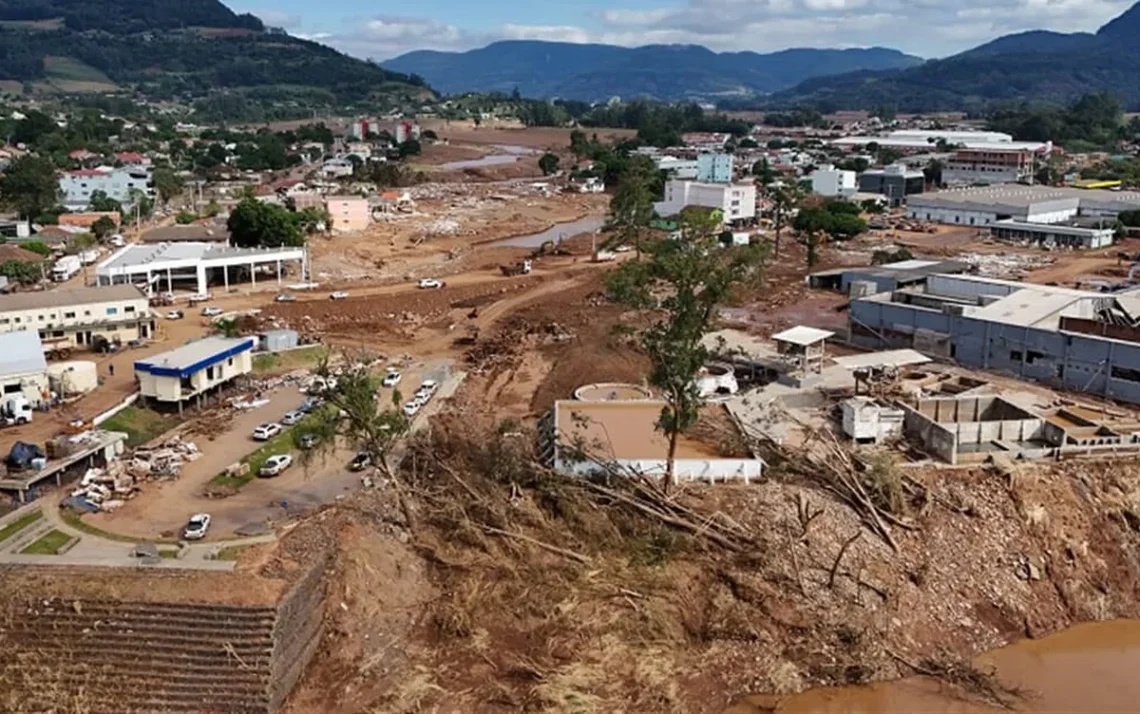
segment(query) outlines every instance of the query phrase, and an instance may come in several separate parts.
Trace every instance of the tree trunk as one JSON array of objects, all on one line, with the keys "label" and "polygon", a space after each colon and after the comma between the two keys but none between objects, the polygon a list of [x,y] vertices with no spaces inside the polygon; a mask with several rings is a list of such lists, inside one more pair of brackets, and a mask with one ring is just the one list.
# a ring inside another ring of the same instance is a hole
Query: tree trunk
[{"label": "tree trunk", "polygon": [[673,429],[669,434],[669,441],[665,479],[664,478],[663,488],[666,494],[670,492],[675,481],[675,470],[676,452],[679,440],[680,433],[678,429]]},{"label": "tree trunk", "polygon": [[775,235],[774,258],[778,260],[780,255],[781,234],[782,226],[782,211],[778,204],[775,208],[774,220],[775,224]]}]

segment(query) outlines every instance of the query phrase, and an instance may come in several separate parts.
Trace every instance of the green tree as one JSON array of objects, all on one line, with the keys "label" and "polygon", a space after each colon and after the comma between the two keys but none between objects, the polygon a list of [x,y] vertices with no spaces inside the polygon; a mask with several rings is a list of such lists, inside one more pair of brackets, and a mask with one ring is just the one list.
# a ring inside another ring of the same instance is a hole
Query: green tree
[{"label": "green tree", "polygon": [[109,197],[105,191],[101,190],[94,190],[91,195],[88,202],[88,207],[91,211],[100,212],[114,212],[123,213],[123,205],[118,201]]},{"label": "green tree", "polygon": [[296,213],[296,219],[302,231],[309,235],[311,235],[323,229],[327,230],[331,224],[332,220],[330,215],[326,209],[319,207],[307,207]]},{"label": "green tree", "polygon": [[752,169],[752,173],[762,186],[767,187],[771,185],[775,179],[775,175],[767,158],[763,157],[754,163]]},{"label": "green tree", "polygon": [[647,262],[627,262],[610,276],[607,285],[609,296],[632,307],[651,309],[657,319],[640,334],[640,343],[651,364],[649,381],[662,396],[664,404],[656,426],[669,441],[664,488],[669,489],[675,480],[676,454],[680,437],[697,423],[702,400],[695,384],[695,377],[711,356],[702,339],[714,328],[720,309],[728,299],[734,287],[762,271],[767,254],[765,244],[725,247],[719,243],[720,221],[715,216],[693,212],[682,215],[679,240],[658,241],[652,248],[652,259]]},{"label": "green tree", "polygon": [[154,182],[154,187],[159,197],[163,203],[167,203],[181,193],[184,187],[184,182],[171,168],[163,167],[155,170],[153,178]]},{"label": "green tree", "polygon": [[245,198],[231,212],[227,225],[233,245],[237,247],[265,247],[304,246],[304,237],[295,215],[283,207],[249,198]]},{"label": "green tree", "polygon": [[47,244],[39,240],[34,240],[20,244],[24,249],[45,257],[51,256],[53,251]]},{"label": "green tree", "polygon": [[570,151],[578,162],[590,155],[590,144],[584,131],[576,129],[570,132]]},{"label": "green tree", "polygon": [[545,176],[553,175],[557,172],[559,164],[559,157],[555,154],[551,152],[547,152],[541,156],[538,162],[539,167]]},{"label": "green tree", "polygon": [[215,199],[211,199],[205,208],[204,215],[209,218],[217,217],[221,212],[221,208]]},{"label": "green tree", "polygon": [[782,230],[804,196],[804,190],[797,184],[777,186],[770,194],[772,205],[772,215],[774,230],[774,254],[777,259],[780,254]]},{"label": "green tree", "polygon": [[416,156],[420,155],[422,151],[422,147],[419,141],[415,139],[409,139],[398,146],[398,151],[400,159],[405,159],[411,156]]},{"label": "green tree", "polygon": [[15,260],[9,260],[0,265],[0,273],[10,281],[26,285],[32,285],[41,281],[44,276],[44,267],[43,262],[27,262]]},{"label": "green tree", "polygon": [[117,227],[116,223],[109,216],[102,216],[94,222],[91,227],[91,231],[99,242],[101,242],[116,231]]},{"label": "green tree", "polygon": [[642,234],[653,218],[653,195],[650,188],[653,177],[653,163],[646,157],[636,157],[625,165],[610,203],[611,222],[617,229],[618,240],[627,245],[632,243],[636,248],[640,259]]},{"label": "green tree", "polygon": [[176,214],[175,219],[176,224],[181,225],[188,225],[193,223],[199,217],[195,213],[185,210],[181,210]]},{"label": "green tree", "polygon": [[819,255],[819,250],[823,243],[824,237],[832,226],[833,216],[820,206],[801,207],[793,223],[793,228],[798,232],[797,240],[805,247],[807,267],[811,269],[818,263]]},{"label": "green tree", "polygon": [[0,177],[0,205],[17,212],[22,219],[34,219],[53,208],[58,202],[59,186],[53,165],[49,160],[32,155],[26,155],[14,161]]}]

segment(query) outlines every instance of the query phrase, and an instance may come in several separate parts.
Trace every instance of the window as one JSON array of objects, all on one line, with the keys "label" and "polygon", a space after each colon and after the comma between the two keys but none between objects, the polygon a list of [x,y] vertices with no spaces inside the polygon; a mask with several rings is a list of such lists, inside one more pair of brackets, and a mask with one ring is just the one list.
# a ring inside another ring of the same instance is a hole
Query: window
[{"label": "window", "polygon": [[209,366],[206,370],[206,375],[208,380],[214,380],[214,366]]},{"label": "window", "polygon": [[45,315],[43,314],[39,314],[38,316],[37,314],[38,321],[43,322],[45,319]]},{"label": "window", "polygon": [[90,310],[85,310],[84,314],[86,315],[84,316],[90,317],[91,315],[91,314]]},{"label": "window", "polygon": [[1022,351],[1010,351],[1010,360],[1018,362],[1022,361]]},{"label": "window", "polygon": [[10,321],[9,318],[0,318],[0,324],[9,324]]},{"label": "window", "polygon": [[127,306],[123,309],[125,313],[134,313],[136,309],[134,306]]},{"label": "window", "polygon": [[68,313],[64,313],[64,318],[67,319],[71,319],[75,318],[76,314],[75,312],[66,312]]},{"label": "window", "polygon": [[21,323],[21,318],[17,317],[13,321],[17,324]]},{"label": "window", "polygon": [[54,337],[63,337],[65,333],[61,330],[57,330],[52,333],[53,338]]},{"label": "window", "polygon": [[1140,382],[1140,370],[1113,366],[1111,369],[1111,374],[1114,379],[1136,382]]},{"label": "window", "polygon": [[116,315],[118,312],[118,308],[111,307],[107,307],[109,308],[106,308],[106,314],[109,315]]},{"label": "window", "polygon": [[9,394],[16,393],[22,391],[20,384],[5,384],[4,387],[4,394]]},{"label": "window", "polygon": [[233,360],[233,358],[232,357],[227,360],[227,366],[228,366],[232,367],[234,363]]}]

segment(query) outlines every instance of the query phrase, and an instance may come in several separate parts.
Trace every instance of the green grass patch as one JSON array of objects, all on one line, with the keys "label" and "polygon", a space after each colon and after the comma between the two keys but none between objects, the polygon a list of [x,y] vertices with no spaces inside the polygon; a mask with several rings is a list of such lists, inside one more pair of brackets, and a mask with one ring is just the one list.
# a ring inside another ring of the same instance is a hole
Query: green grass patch
[{"label": "green grass patch", "polygon": [[234,561],[238,560],[242,553],[249,549],[250,546],[226,546],[219,550],[215,558],[216,560],[229,561]]},{"label": "green grass patch", "polygon": [[160,558],[165,559],[177,559],[179,552],[177,549],[160,549],[159,554]]},{"label": "green grass patch", "polygon": [[47,55],[43,60],[45,72],[50,79],[59,79],[64,80],[113,84],[108,76],[94,67],[72,57]]},{"label": "green grass patch", "polygon": [[14,536],[25,528],[43,518],[43,513],[39,510],[35,510],[24,515],[15,521],[6,526],[0,528],[0,543],[5,541]]},{"label": "green grass patch", "polygon": [[99,538],[118,542],[136,544],[142,542],[151,542],[169,544],[177,543],[177,539],[163,539],[141,538],[114,533],[100,529],[84,521],[81,513],[67,508],[60,510],[61,519],[69,526],[83,533]]},{"label": "green grass patch", "polygon": [[254,374],[270,374],[290,372],[299,369],[310,369],[317,366],[328,357],[328,349],[323,345],[313,345],[305,347],[278,353],[272,353],[256,355],[253,359],[252,366]]},{"label": "green grass patch", "polygon": [[146,443],[158,437],[177,426],[180,422],[176,416],[163,414],[147,409],[131,406],[126,408],[101,424],[101,428],[108,431],[124,432],[128,435],[126,443],[127,447],[135,447]]},{"label": "green grass patch", "polygon": [[281,434],[267,442],[253,453],[240,461],[249,465],[249,471],[243,476],[233,476],[223,473],[216,475],[211,483],[219,487],[231,487],[240,489],[256,478],[259,471],[269,457],[278,454],[287,454],[293,452],[293,440],[292,429],[286,429]]},{"label": "green grass patch", "polygon": [[57,555],[60,549],[64,547],[73,538],[69,534],[53,529],[40,538],[29,545],[21,551],[22,554],[29,555]]}]

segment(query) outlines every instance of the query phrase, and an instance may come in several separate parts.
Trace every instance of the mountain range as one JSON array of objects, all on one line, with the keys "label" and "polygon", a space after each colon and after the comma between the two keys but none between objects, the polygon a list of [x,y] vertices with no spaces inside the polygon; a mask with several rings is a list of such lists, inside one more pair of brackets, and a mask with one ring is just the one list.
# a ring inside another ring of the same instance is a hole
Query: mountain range
[{"label": "mountain range", "polygon": [[856,73],[810,79],[793,88],[775,94],[770,100],[777,105],[811,104],[823,109],[867,109],[888,104],[902,111],[928,111],[969,109],[1003,101],[1040,100],[1068,102],[1088,92],[1108,92],[1117,96],[1128,108],[1140,108],[1140,2],[1093,33],[1066,33],[1031,31],[1004,36],[949,58],[929,61],[919,66],[895,71]]},{"label": "mountain range", "polygon": [[510,93],[516,89],[524,96],[539,98],[556,97],[588,101],[605,101],[616,95],[625,98],[643,97],[666,101],[752,96],[788,89],[809,78],[832,74],[837,71],[898,69],[919,65],[924,60],[895,50],[880,48],[854,49],[790,49],[774,53],[736,52],[716,53],[704,47],[691,45],[653,45],[631,48],[600,44],[581,44],[524,40],[497,42],[482,48],[464,52],[414,51],[384,62],[383,66],[394,71],[422,76],[435,88],[443,93],[484,92]]},{"label": "mountain range", "polygon": [[340,53],[329,47],[297,38],[267,27],[253,15],[235,13],[217,0],[0,0],[0,89],[66,92],[105,91],[128,87],[141,89],[151,96],[201,96],[218,89],[256,89],[320,100],[361,101],[377,93],[404,92],[410,96],[429,92],[421,82]]}]

